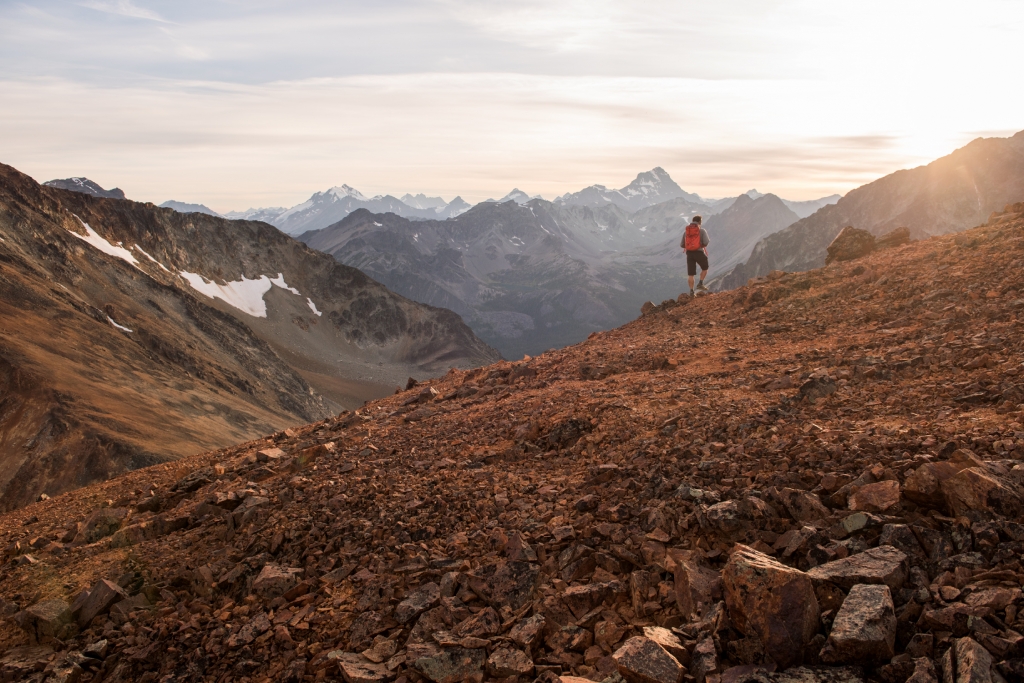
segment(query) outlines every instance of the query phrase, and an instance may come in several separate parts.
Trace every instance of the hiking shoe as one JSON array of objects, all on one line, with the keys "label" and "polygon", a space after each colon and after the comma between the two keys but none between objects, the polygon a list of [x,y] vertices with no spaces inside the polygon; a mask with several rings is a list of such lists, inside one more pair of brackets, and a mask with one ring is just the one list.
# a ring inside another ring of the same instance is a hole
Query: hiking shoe
[{"label": "hiking shoe", "polygon": [[703,282],[699,282],[695,289],[698,291],[704,291],[704,292],[708,291],[708,289]]},{"label": "hiking shoe", "polygon": [[690,297],[694,297],[695,295],[695,293],[693,289],[691,289],[689,293]]}]

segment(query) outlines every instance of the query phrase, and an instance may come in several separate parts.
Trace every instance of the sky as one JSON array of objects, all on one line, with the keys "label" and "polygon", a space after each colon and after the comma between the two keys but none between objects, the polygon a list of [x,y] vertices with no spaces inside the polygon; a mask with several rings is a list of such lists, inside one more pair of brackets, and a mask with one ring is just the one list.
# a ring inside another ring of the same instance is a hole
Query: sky
[{"label": "sky", "polygon": [[1024,90],[1017,84],[1024,6],[1020,0],[746,0],[629,2],[617,0],[380,0],[372,3],[341,0],[32,0],[0,0],[0,160],[41,181],[82,175],[139,201],[198,201],[222,212],[262,206],[291,206],[328,187],[347,183],[367,195],[421,193],[474,202],[503,196],[514,187],[549,198],[593,184],[622,188],[639,173],[661,165],[685,189],[709,197],[732,196],[753,188],[798,201],[843,192],[899,169],[922,165],[979,137],[1006,136],[1024,128]]}]

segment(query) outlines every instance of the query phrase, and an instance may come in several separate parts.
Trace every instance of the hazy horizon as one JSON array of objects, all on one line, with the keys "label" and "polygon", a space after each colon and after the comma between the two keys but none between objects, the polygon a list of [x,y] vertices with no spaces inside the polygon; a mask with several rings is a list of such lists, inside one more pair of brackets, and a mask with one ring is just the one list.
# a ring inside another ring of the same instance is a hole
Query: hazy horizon
[{"label": "hazy horizon", "polygon": [[420,193],[475,202],[503,196],[514,187],[549,198],[593,184],[622,188],[639,173],[661,165],[684,190],[711,197],[735,196],[752,188],[793,200],[812,199],[849,190],[893,171],[927,163],[980,136],[1006,136],[1024,128],[1024,96],[1006,77],[1016,62],[1014,34],[1024,25],[1024,5],[1007,0],[849,4],[742,0],[721,3],[653,2],[640,8],[617,0],[505,3],[458,0],[377,3],[263,2],[251,7],[224,2],[118,0],[44,1],[0,5],[0,130],[5,144],[0,159],[40,181],[82,175],[139,201],[204,203],[218,212],[268,206],[293,206],[332,186],[348,184],[366,195]]}]

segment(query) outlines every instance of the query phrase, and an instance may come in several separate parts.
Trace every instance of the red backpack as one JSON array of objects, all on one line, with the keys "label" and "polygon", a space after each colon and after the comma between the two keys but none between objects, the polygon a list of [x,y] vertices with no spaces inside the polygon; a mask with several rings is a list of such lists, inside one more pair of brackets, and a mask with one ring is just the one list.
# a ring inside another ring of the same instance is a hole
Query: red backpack
[{"label": "red backpack", "polygon": [[691,223],[685,228],[684,241],[683,247],[687,251],[696,251],[701,249],[701,228],[699,224],[695,223]]}]

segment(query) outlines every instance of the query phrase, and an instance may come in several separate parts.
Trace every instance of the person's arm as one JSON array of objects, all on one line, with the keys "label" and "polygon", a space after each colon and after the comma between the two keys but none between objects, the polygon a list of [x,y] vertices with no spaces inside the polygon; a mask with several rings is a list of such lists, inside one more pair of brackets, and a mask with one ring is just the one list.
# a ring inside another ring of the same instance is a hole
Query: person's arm
[{"label": "person's arm", "polygon": [[701,228],[701,247],[706,248],[709,244],[709,237],[707,231],[703,228]]}]

